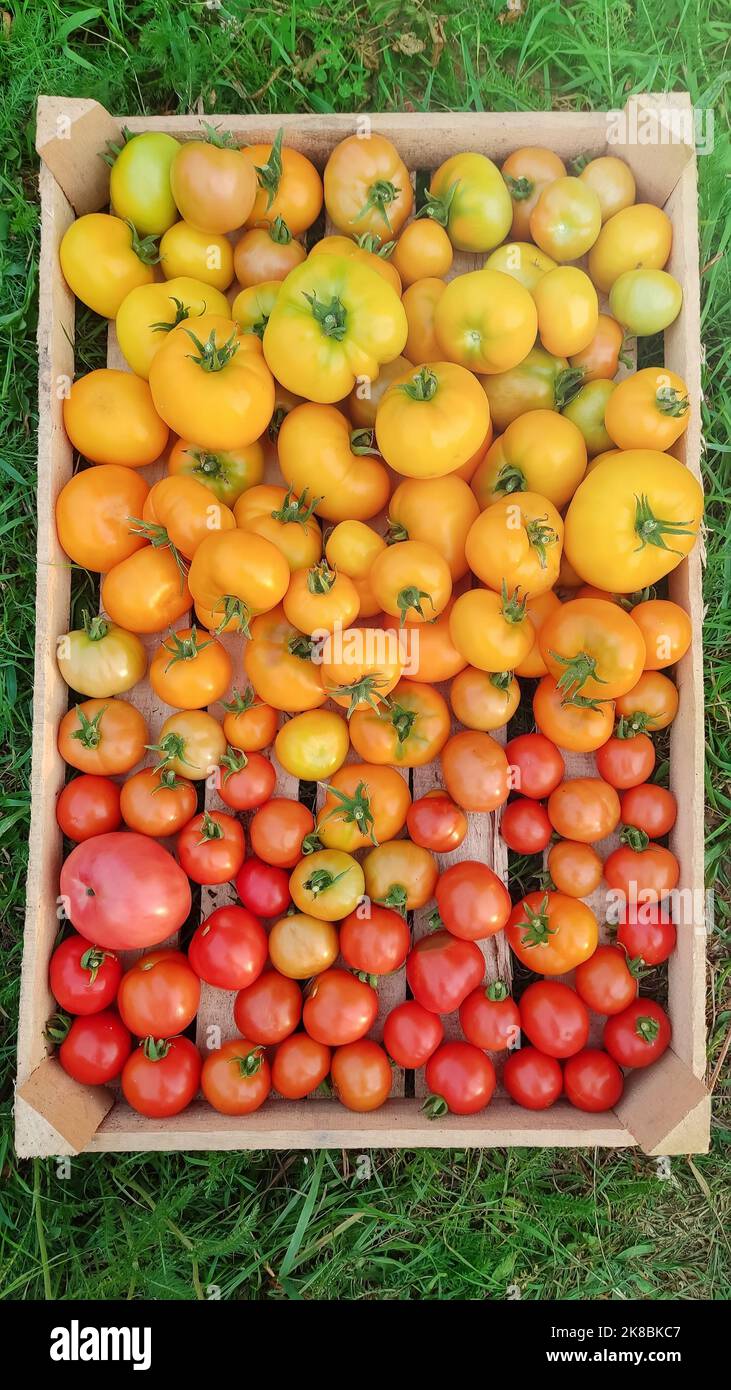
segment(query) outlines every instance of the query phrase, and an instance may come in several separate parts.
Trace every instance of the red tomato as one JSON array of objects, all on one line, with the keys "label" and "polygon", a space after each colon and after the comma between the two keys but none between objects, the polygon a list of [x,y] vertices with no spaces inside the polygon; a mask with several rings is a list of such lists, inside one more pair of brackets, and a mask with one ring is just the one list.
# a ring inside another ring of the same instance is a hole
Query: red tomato
[{"label": "red tomato", "polygon": [[302,804],[289,798],[272,798],[255,813],[248,828],[254,854],[267,863],[286,868],[293,868],[301,858],[303,841],[314,830],[314,819],[312,813]]},{"label": "red tomato", "polygon": [[236,891],[243,905],[260,918],[268,919],[282,917],[290,904],[289,874],[284,870],[252,856],[244,862],[235,879]]},{"label": "red tomato", "polygon": [[75,1015],[90,1015],[107,1008],[114,1002],[122,972],[121,963],[116,955],[93,946],[84,938],[74,933],[61,942],[52,955],[49,968],[49,982],[52,993],[61,1008]]},{"label": "red tomato", "polygon": [[676,887],[679,879],[679,863],[671,851],[653,842],[647,842],[643,849],[636,850],[627,844],[622,844],[607,857],[604,864],[604,878],[610,889],[623,895],[624,901],[644,903],[660,901]]},{"label": "red tomato", "polygon": [[468,1042],[455,1041],[443,1043],[432,1055],[426,1065],[425,1080],[430,1094],[423,1108],[431,1118],[437,1118],[447,1112],[462,1115],[477,1113],[485,1108],[491,1100],[496,1084],[495,1069],[490,1059],[474,1045]]},{"label": "red tomato", "polygon": [[311,1038],[305,1033],[293,1033],[282,1041],[276,1050],[272,1065],[272,1081],[274,1089],[286,1099],[294,1100],[301,1099],[315,1091],[328,1075],[331,1063],[331,1052],[329,1047]]},{"label": "red tomato", "polygon": [[196,930],[189,945],[188,957],[190,964],[198,976],[209,984],[228,990],[245,989],[259,977],[267,960],[268,950],[267,936],[257,918],[246,909],[236,906],[218,907]]},{"label": "red tomato", "polygon": [[170,1038],[184,1031],[196,1016],[200,999],[200,982],[184,954],[176,950],[156,950],[138,959],[123,977],[118,991],[117,1006],[125,1025],[138,1037]]},{"label": "red tomato", "polygon": [[435,894],[439,914],[446,930],[456,937],[469,941],[484,939],[495,934],[505,926],[511,911],[511,900],[505,885],[487,865],[473,860],[463,860],[444,871],[437,883]]},{"label": "red tomato", "polygon": [[121,1087],[128,1104],[139,1113],[152,1118],[168,1117],[179,1113],[191,1103],[199,1088],[201,1072],[201,1057],[193,1043],[185,1037],[175,1037],[168,1041],[148,1037],[127,1059],[121,1075]]},{"label": "red tomato", "polygon": [[557,1059],[547,1056],[531,1046],[511,1053],[506,1060],[502,1078],[504,1086],[509,1096],[525,1109],[542,1110],[549,1108],[561,1094],[563,1081],[561,1068]]},{"label": "red tomato", "polygon": [[412,803],[407,813],[406,823],[409,836],[413,842],[436,853],[445,853],[455,850],[463,843],[468,827],[468,820],[463,810],[442,789],[435,789]]},{"label": "red tomato", "polygon": [[403,966],[411,946],[410,930],[403,916],[392,909],[368,902],[368,917],[362,916],[360,908],[356,908],[340,923],[339,934],[340,952],[346,964],[356,971],[375,977],[391,973]]},{"label": "red tomato", "polygon": [[644,1067],[658,1060],[670,1043],[672,1034],[670,1022],[663,1008],[652,1000],[639,998],[621,1013],[611,1016],[605,1025],[603,1037],[604,1047],[620,1066],[632,1068]]},{"label": "red tomato", "polygon": [[444,1038],[444,1029],[438,1015],[427,1010],[414,1000],[408,1000],[392,1009],[385,1021],[383,1031],[383,1042],[389,1054],[399,1066],[410,1069],[417,1069],[423,1066]]},{"label": "red tomato", "polygon": [[564,1087],[567,1098],[574,1107],[589,1112],[600,1112],[612,1109],[621,1097],[624,1086],[624,1078],[619,1066],[608,1053],[598,1049],[585,1049],[568,1059],[564,1068]]},{"label": "red tomato", "polygon": [[362,1039],[336,1049],[332,1059],[331,1077],[335,1093],[342,1104],[352,1111],[363,1113],[379,1108],[386,1100],[391,1090],[392,1082],[392,1071],[387,1055],[378,1044],[367,1039]]},{"label": "red tomato", "polygon": [[591,958],[578,966],[575,976],[576,991],[587,1006],[598,1014],[612,1015],[626,1009],[637,997],[637,976],[631,967],[625,952],[620,946],[599,945]]},{"label": "red tomato", "polygon": [[205,811],[195,816],[179,833],[176,842],[176,851],[181,867],[190,879],[201,885],[216,885],[231,881],[239,871],[244,860],[245,844],[243,827],[239,821],[225,813]]},{"label": "red tomato", "polygon": [[459,939],[447,931],[438,931],[422,938],[416,943],[406,962],[406,974],[409,987],[416,1001],[429,1011],[438,1014],[448,1014],[456,1010],[469,993],[480,983],[484,974],[485,962],[479,947],[472,941]]},{"label": "red tomato", "polygon": [[627,826],[635,827],[654,840],[667,835],[674,825],[677,817],[677,802],[673,794],[666,788],[649,783],[645,783],[626,790],[620,801],[622,822]]},{"label": "red tomato", "polygon": [[471,992],[459,1007],[459,1021],[465,1038],[476,1046],[492,1052],[503,1051],[516,1045],[520,1037],[520,1015],[518,1006],[509,994],[506,985],[498,979],[486,987],[481,986]]},{"label": "red tomato", "polygon": [[178,931],[188,916],[191,906],[191,892],[187,877],[170,853],[154,840],[133,832],[114,832],[96,836],[78,845],[62,865],[59,891],[68,901],[68,914],[76,929],[88,940],[101,947],[121,950],[145,948],[158,944]]},{"label": "red tomato", "polygon": [[109,1009],[87,1016],[77,1017],[72,1022],[68,1033],[58,1050],[58,1058],[64,1070],[78,1082],[93,1085],[107,1084],[119,1074],[131,1050],[131,1036],[118,1014]]},{"label": "red tomato", "polygon": [[585,1047],[589,1030],[589,1014],[585,1004],[575,991],[565,984],[552,980],[543,980],[530,984],[521,997],[519,1006],[521,1027],[533,1045],[548,1056],[556,1058],[569,1057]]},{"label": "red tomato", "polygon": [[261,1047],[255,1047],[247,1039],[236,1039],[227,1042],[219,1049],[209,1054],[204,1061],[201,1074],[201,1087],[206,1100],[220,1113],[234,1115],[248,1114],[258,1109],[266,1099],[271,1089],[271,1070]]},{"label": "red tomato", "polygon": [[676,930],[666,904],[659,903],[627,904],[621,906],[616,940],[627,952],[631,959],[640,958],[648,967],[660,964],[670,956],[676,945]]},{"label": "red tomato", "polygon": [[56,811],[57,821],[64,835],[78,843],[97,835],[116,831],[121,823],[120,799],[121,787],[109,778],[90,774],[82,774],[66,784],[57,798]]},{"label": "red tomato", "polygon": [[346,970],[330,969],[318,975],[307,990],[303,1013],[303,1022],[307,1033],[317,1041],[336,1047],[356,1041],[364,1036],[375,1022],[378,1010],[378,996],[375,989]]},{"label": "red tomato", "polygon": [[557,746],[542,733],[528,733],[516,737],[506,744],[505,751],[512,775],[511,784],[522,796],[540,800],[548,797],[564,778],[565,770],[564,760]]},{"label": "red tomato", "polygon": [[553,829],[544,805],[537,801],[522,797],[507,804],[503,810],[500,825],[500,834],[510,849],[521,854],[532,854],[541,853],[549,844],[553,833]]},{"label": "red tomato", "polygon": [[248,753],[230,746],[221,764],[221,780],[219,794],[224,803],[234,810],[245,811],[258,808],[271,798],[276,782],[276,772],[271,762],[260,752],[253,751]]},{"label": "red tomato", "polygon": [[268,1046],[279,1043],[292,1034],[300,1021],[302,1013],[302,994],[298,982],[281,975],[276,970],[267,970],[245,989],[239,991],[234,1002],[234,1021],[239,1032],[255,1043]]},{"label": "red tomato", "polygon": [[647,734],[639,733],[627,738],[611,737],[596,751],[595,758],[597,770],[600,776],[618,790],[634,787],[645,781],[651,774],[655,766],[656,756],[652,740]]}]

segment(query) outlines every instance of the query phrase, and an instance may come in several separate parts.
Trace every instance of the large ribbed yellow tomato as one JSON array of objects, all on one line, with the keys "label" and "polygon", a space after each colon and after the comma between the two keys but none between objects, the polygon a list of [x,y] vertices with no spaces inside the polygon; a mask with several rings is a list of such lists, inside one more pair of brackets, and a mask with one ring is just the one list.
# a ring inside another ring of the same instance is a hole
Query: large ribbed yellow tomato
[{"label": "large ribbed yellow tomato", "polygon": [[380,512],[387,503],[390,487],[387,470],[377,456],[372,431],[367,429],[353,430],[344,415],[334,406],[305,402],[288,413],[281,427],[278,442],[278,458],[283,477],[299,496],[306,491],[314,500],[314,512],[329,521],[366,520]]}]

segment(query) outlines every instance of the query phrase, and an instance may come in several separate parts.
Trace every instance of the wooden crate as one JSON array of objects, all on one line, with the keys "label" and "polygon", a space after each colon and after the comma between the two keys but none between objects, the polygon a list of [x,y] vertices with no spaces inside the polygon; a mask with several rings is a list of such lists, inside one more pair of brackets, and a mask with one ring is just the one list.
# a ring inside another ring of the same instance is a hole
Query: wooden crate
[{"label": "wooden crate", "polygon": [[[73,217],[108,204],[108,168],[98,156],[108,139],[119,141],[121,130],[166,130],[180,139],[195,137],[202,123],[195,116],[113,118],[95,101],[40,97],[37,124],[42,222],[39,330],[38,569],[31,834],[16,1096],[16,1147],[21,1156],[90,1152],[202,1149],[489,1146],[640,1146],[650,1154],[701,1152],[709,1143],[709,1102],[702,1080],[705,1064],[705,934],[698,909],[694,926],[680,926],[677,949],[669,964],[669,1006],[673,1029],[673,1046],[653,1068],[630,1075],[616,1111],[597,1116],[580,1113],[561,1100],[548,1112],[533,1114],[498,1096],[484,1113],[429,1122],[401,1076],[393,1099],[373,1115],[357,1116],[333,1101],[315,1099],[296,1104],[273,1100],[245,1119],[222,1117],[200,1101],[176,1118],[156,1122],[133,1113],[110,1089],[83,1087],[69,1079],[47,1050],[42,1031],[52,1007],[46,969],[58,927],[57,898],[62,843],[53,809],[66,772],[56,748],[56,728],[67,707],[68,693],[54,659],[56,639],[69,627],[70,569],[56,538],[53,503],[72,471],[72,451],[61,424],[63,390],[73,378],[74,301],[59,270],[58,245]],[[281,125],[286,139],[322,168],[334,144],[365,123],[393,139],[410,170],[428,172],[450,155],[471,148],[500,161],[522,144],[546,145],[567,159],[580,154],[618,153],[636,174],[638,198],[663,206],[675,228],[670,270],[684,286],[684,310],[665,336],[665,363],[688,382],[692,409],[689,429],[674,450],[699,477],[700,433],[700,337],[696,161],[687,117],[691,114],[688,95],[633,97],[625,110],[626,131],[607,113],[516,113],[221,117],[217,123],[240,142],[271,141]],[[671,730],[671,784],[678,797],[680,814],[670,842],[681,864],[681,886],[703,900],[703,712],[701,634],[701,546],[670,577],[670,595],[692,615],[694,645],[676,670],[681,706]],[[478,816],[459,857],[481,857],[506,877],[505,851],[491,816]],[[232,1030],[231,996],[204,987],[201,1021]],[[509,952],[502,938],[484,943],[488,976],[510,972]],[[129,696],[144,709],[155,733],[164,714],[145,683]],[[383,986],[389,1009],[406,991],[402,972]],[[216,890],[203,890],[203,913],[222,900]],[[414,790],[434,781],[432,772],[413,772]],[[109,363],[120,364],[112,325],[109,336]],[[281,774],[283,788],[296,793],[296,783]],[[582,770],[581,760],[570,765],[573,775]]]}]

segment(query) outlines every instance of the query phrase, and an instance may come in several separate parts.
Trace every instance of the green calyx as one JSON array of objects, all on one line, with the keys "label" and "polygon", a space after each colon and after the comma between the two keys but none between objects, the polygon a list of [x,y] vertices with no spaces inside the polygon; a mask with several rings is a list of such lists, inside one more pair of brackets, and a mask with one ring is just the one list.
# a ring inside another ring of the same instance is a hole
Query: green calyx
[{"label": "green calyx", "polygon": [[429,1120],[434,1120],[440,1118],[449,1112],[448,1104],[444,1098],[433,1093],[425,1099],[421,1108]]},{"label": "green calyx", "polygon": [[189,636],[183,638],[176,632],[172,632],[163,644],[163,649],[170,654],[170,659],[165,668],[166,672],[178,662],[195,660],[201,652],[211,645],[212,638],[199,643],[197,629],[195,624],[191,627]]},{"label": "green calyx", "polygon": [[584,652],[580,652],[571,657],[565,657],[551,650],[550,654],[553,660],[563,668],[562,672],[557,681],[557,687],[562,694],[564,703],[569,702],[576,703],[576,698],[584,685],[590,679],[599,684],[606,684],[605,680],[597,675],[596,659]]},{"label": "green calyx", "polygon": [[347,333],[347,311],[341,300],[337,296],[333,296],[328,304],[319,301],[316,295],[305,292],[304,297],[310,305],[313,316],[326,337],[330,337],[341,342]]},{"label": "green calyx", "polygon": [[423,366],[414,375],[409,382],[404,383],[397,388],[414,401],[425,402],[434,398],[438,388],[438,377],[427,366]]},{"label": "green calyx", "polygon": [[400,190],[393,182],[386,180],[376,180],[369,188],[366,201],[353,221],[357,222],[373,208],[383,219],[390,233],[391,226],[388,214],[388,209],[398,196]]},{"label": "green calyx", "polygon": [[132,223],[129,219],[123,219],[131,234],[131,248],[141,262],[146,265],[155,265],[161,260],[156,237],[150,235],[141,237]]},{"label": "green calyx", "polygon": [[330,688],[327,693],[332,697],[346,697],[350,700],[347,711],[348,720],[356,711],[360,705],[365,705],[380,713],[383,702],[383,697],[378,695],[378,689],[387,683],[379,673],[369,673],[350,683]]},{"label": "green calyx", "polygon": [[149,522],[142,519],[130,516],[128,520],[130,524],[129,529],[132,534],[140,535],[155,548],[163,549],[168,548],[177,566],[180,578],[180,590],[182,594],[188,571],[188,563],[172,541],[166,528],[158,523]]},{"label": "green calyx", "polygon": [[161,772],[168,767],[171,762],[176,761],[197,769],[197,764],[191,762],[185,757],[186,745],[183,736],[171,731],[162,738],[158,744],[146,745],[148,751],[156,752],[161,755],[157,770]]},{"label": "green calyx", "polygon": [[280,508],[271,512],[272,518],[284,524],[296,523],[305,527],[310,520],[318,504],[323,500],[322,496],[315,497],[311,501],[307,500],[308,488],[304,489],[298,497],[291,486],[286,493]]},{"label": "green calyx", "polygon": [[334,875],[328,869],[319,868],[314,870],[304,882],[303,887],[316,899],[326,892],[349,872],[347,868]]},{"label": "green calyx", "polygon": [[662,415],[677,418],[683,417],[689,409],[689,401],[687,393],[684,395],[676,389],[669,386],[664,386],[657,389],[655,400],[658,410]]},{"label": "green calyx", "polygon": [[408,586],[398,592],[397,601],[400,614],[400,627],[405,625],[409,611],[413,609],[422,619],[427,620],[422,605],[422,600],[428,600],[434,611],[434,604],[431,595],[426,591],[421,590],[414,586]]},{"label": "green calyx", "polygon": [[261,1047],[257,1047],[244,1056],[235,1056],[230,1059],[230,1065],[236,1068],[241,1079],[248,1079],[256,1075],[260,1070],[262,1066],[264,1055],[264,1049]]},{"label": "green calyx", "polygon": [[648,544],[680,556],[684,553],[675,549],[666,543],[665,536],[693,536],[697,533],[690,528],[690,522],[665,520],[655,517],[650,506],[647,494],[635,496],[636,507],[635,520],[635,530],[640,542],[636,549],[641,550]]},{"label": "green calyx", "polygon": [[89,973],[89,985],[93,985],[104,962],[107,958],[111,959],[115,959],[113,954],[105,951],[98,947],[92,946],[83,953],[80,959],[80,964],[81,968]]},{"label": "green calyx", "polygon": [[173,768],[166,766],[161,766],[158,772],[158,785],[153,789],[152,796],[163,790],[174,790],[184,784],[182,780],[178,777]]},{"label": "green calyx", "polygon": [[69,1015],[58,1009],[48,1020],[42,1033],[48,1042],[58,1045],[64,1041],[67,1036],[71,1026],[71,1019]]},{"label": "green calyx", "polygon": [[650,837],[646,832],[637,826],[629,825],[624,825],[620,834],[620,842],[636,852],[641,853],[647,849],[650,843]]},{"label": "green calyx", "polygon": [[315,645],[312,639],[304,634],[298,633],[290,638],[287,644],[287,649],[290,655],[296,656],[299,659],[305,661],[311,661]]},{"label": "green calyx", "polygon": [[327,814],[324,819],[336,817],[343,823],[354,823],[362,834],[370,839],[374,846],[378,844],[374,830],[375,823],[370,801],[367,784],[361,780],[352,795],[332,786],[328,786],[328,795],[334,799],[336,804]]},{"label": "green calyx", "polygon": [[208,122],[202,122],[203,134],[203,143],[207,143],[222,149],[237,149],[238,147],[231,132],[224,131]]},{"label": "green calyx", "polygon": [[280,215],[273,220],[268,229],[271,240],[278,245],[288,245],[292,240],[292,235],[286,222]]},{"label": "green calyx", "polygon": [[239,329],[235,328],[225,343],[218,345],[216,341],[216,330],[212,328],[207,340],[204,344],[192,330],[187,328],[183,330],[191,340],[197,352],[187,354],[190,360],[207,372],[217,372],[223,370],[234,357],[239,349]]},{"label": "green calyx", "polygon": [[248,757],[244,751],[233,747],[229,745],[225,753],[220,760],[220,765],[226,769],[224,773],[223,779],[224,785],[231,776],[243,770],[248,764]]},{"label": "green calyx", "polygon": [[227,702],[223,702],[223,707],[227,712],[237,715],[245,713],[252,708],[258,703],[258,698],[252,686],[248,685],[243,694],[239,691],[237,687],[234,687],[231,701]]},{"label": "green calyx", "polygon": [[448,226],[452,204],[460,181],[455,181],[442,196],[437,195],[427,192],[425,204],[416,215],[417,219],[422,217],[429,218],[445,228]]},{"label": "green calyx", "polygon": [[202,845],[214,840],[219,840],[224,838],[224,830],[219,821],[215,820],[208,811],[204,811],[201,826],[201,836],[197,843],[198,845]]},{"label": "green calyx", "polygon": [[502,601],[501,610],[502,616],[507,623],[514,624],[522,622],[526,617],[527,594],[521,599],[518,594],[520,586],[516,586],[512,593],[508,594],[506,581],[502,579],[501,596]]},{"label": "green calyx", "polygon": [[71,734],[72,739],[79,741],[84,748],[91,750],[98,748],[102,739],[102,733],[101,724],[102,718],[108,707],[105,705],[97,711],[90,721],[81,706],[76,706],[76,712],[80,727]]},{"label": "green calyx", "polygon": [[95,642],[103,640],[107,635],[110,629],[111,624],[104,618],[100,615],[90,616],[87,610],[83,610],[82,615],[83,629],[86,636],[91,642]]},{"label": "green calyx", "polygon": [[307,573],[306,585],[309,593],[316,595],[324,595],[330,592],[336,580],[336,570],[330,567],[327,561],[324,557],[318,564],[310,568]]},{"label": "green calyx", "polygon": [[490,983],[485,991],[486,998],[492,1002],[501,1002],[509,997],[509,990],[507,986],[503,981],[498,979]]},{"label": "green calyx", "polygon": [[168,1054],[170,1050],[171,1042],[163,1038],[156,1039],[151,1036],[147,1036],[142,1043],[142,1052],[146,1059],[151,1062],[157,1062],[163,1060]]},{"label": "green calyx", "polygon": [[583,383],[585,375],[585,369],[568,367],[561,370],[555,378],[554,387],[554,395],[555,409],[560,412],[577,394]]},{"label": "green calyx", "polygon": [[547,547],[555,545],[559,539],[556,530],[548,524],[548,520],[547,516],[529,521],[526,527],[526,532],[529,542],[536,550],[538,554],[540,567],[544,570],[547,566],[547,556],[546,551]]},{"label": "green calyx", "polygon": [[650,1016],[639,1016],[636,1021],[635,1026],[635,1032],[638,1037],[648,1044],[654,1043],[659,1035],[660,1027],[658,1020]]},{"label": "green calyx", "polygon": [[652,716],[643,711],[635,711],[629,716],[621,716],[617,723],[614,736],[620,739],[630,739],[640,734],[648,733],[656,721]]},{"label": "green calyx", "polygon": [[507,495],[517,492],[527,490],[527,481],[522,471],[516,466],[506,464],[499,471],[494,486],[495,495]]},{"label": "green calyx", "polygon": [[252,614],[248,604],[242,599],[234,594],[222,595],[214,610],[215,613],[222,609],[222,616],[214,630],[215,636],[228,628],[229,624],[233,622],[237,630],[244,633],[247,638],[251,638],[250,621]]},{"label": "green calyx", "polygon": [[150,331],[168,333],[174,329],[180,323],[191,316],[190,306],[186,305],[179,299],[173,296],[169,296],[175,308],[175,318],[171,321],[162,321],[153,323],[149,325]]},{"label": "green calyx", "polygon": [[277,194],[281,180],[283,171],[281,152],[283,136],[283,128],[279,128],[271,147],[268,159],[264,165],[255,167],[259,185],[267,194],[267,212],[271,206]]},{"label": "green calyx", "polygon": [[534,191],[535,187],[534,181],[527,178],[528,177],[514,178],[509,175],[503,175],[504,180],[513,201],[519,202],[524,201],[530,197]]},{"label": "green calyx", "polygon": [[514,678],[514,673],[507,669],[506,671],[493,673],[489,676],[490,683],[498,690],[504,693],[506,701],[509,699],[510,688]]},{"label": "green calyx", "polygon": [[538,912],[533,911],[529,905],[524,901],[522,905],[525,911],[525,920],[518,925],[526,928],[525,934],[521,937],[521,941],[524,946],[531,948],[547,944],[551,935],[555,934],[556,928],[552,928],[549,924],[548,910],[549,900],[546,894],[541,902]]},{"label": "green calyx", "polygon": [[391,908],[400,914],[402,917],[406,917],[408,895],[405,887],[400,884],[391,884],[384,898],[377,900],[381,905]]},{"label": "green calyx", "polygon": [[357,456],[378,454],[378,451],[376,443],[374,430],[365,427],[361,427],[352,432],[350,438],[350,448],[352,453]]}]

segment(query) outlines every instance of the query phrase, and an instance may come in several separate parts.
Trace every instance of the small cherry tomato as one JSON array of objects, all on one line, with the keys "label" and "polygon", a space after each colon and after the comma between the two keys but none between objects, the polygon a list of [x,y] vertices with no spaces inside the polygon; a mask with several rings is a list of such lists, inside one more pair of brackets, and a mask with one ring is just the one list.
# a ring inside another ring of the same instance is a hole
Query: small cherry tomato
[{"label": "small cherry tomato", "polygon": [[236,906],[224,906],[216,909],[196,930],[189,945],[188,958],[191,966],[198,976],[209,984],[222,989],[235,990],[246,988],[258,978],[262,971],[267,958],[267,937],[257,918],[244,908]]},{"label": "small cherry tomato", "polygon": [[675,796],[666,788],[649,782],[632,787],[625,791],[620,800],[622,822],[626,826],[635,827],[652,839],[658,839],[668,834],[674,825],[677,817],[677,804]]},{"label": "small cherry tomato", "polygon": [[176,853],[181,866],[186,874],[196,883],[207,885],[217,885],[233,879],[243,863],[245,851],[244,832],[240,822],[225,813],[204,811],[195,817],[179,832],[176,843]]},{"label": "small cherry tomato", "polygon": [[291,1034],[300,1022],[302,1011],[302,995],[298,983],[272,970],[266,970],[250,985],[237,993],[234,1003],[234,1021],[239,1032],[255,1043],[267,1046],[280,1043]]},{"label": "small cherry tomato", "polygon": [[505,745],[505,752],[511,771],[511,786],[524,797],[540,800],[548,797],[558,787],[565,775],[564,760],[557,746],[541,733],[528,733],[512,739]]},{"label": "small cherry tomato", "polygon": [[261,1047],[255,1047],[247,1039],[237,1039],[224,1043],[221,1048],[209,1054],[204,1061],[201,1076],[201,1087],[205,1097],[214,1109],[223,1114],[238,1115],[252,1113],[263,1104],[270,1092],[272,1083],[270,1067]]},{"label": "small cherry tomato", "polygon": [[91,1085],[104,1085],[118,1076],[131,1050],[131,1036],[118,1014],[110,1008],[93,1014],[74,1018],[67,1035],[58,1049],[58,1059],[64,1070],[77,1081]]},{"label": "small cherry tomato", "polygon": [[400,1067],[411,1069],[417,1069],[423,1066],[444,1038],[444,1028],[438,1015],[427,1010],[415,1000],[408,1000],[391,1010],[385,1021],[383,1029],[383,1042],[389,1054]]},{"label": "small cherry tomato", "polygon": [[556,1058],[567,1058],[585,1047],[589,1031],[589,1013],[585,1004],[575,991],[565,984],[552,980],[542,980],[529,985],[521,997],[519,1007],[521,1028],[534,1046],[547,1055]]},{"label": "small cherry tomato", "polygon": [[637,998],[638,977],[624,950],[620,946],[599,945],[593,956],[578,967],[575,976],[576,991],[587,1006],[598,1014],[613,1015],[628,1007]]},{"label": "small cherry tomato", "polygon": [[410,950],[411,942],[409,927],[401,914],[391,909],[368,903],[368,916],[361,915],[361,908],[356,908],[341,922],[339,930],[341,955],[346,964],[357,972],[373,977],[388,974],[402,967]]},{"label": "small cherry tomato", "polygon": [[561,840],[552,846],[548,854],[547,867],[552,881],[558,891],[570,897],[587,898],[594,892],[601,882],[603,867],[602,859],[590,845],[571,840]]},{"label": "small cherry tomato", "polygon": [[504,807],[500,823],[500,834],[509,848],[518,853],[525,854],[541,853],[549,844],[553,833],[553,828],[543,804],[527,798],[519,798]]},{"label": "small cherry tomato", "polygon": [[282,1041],[276,1050],[272,1064],[272,1087],[286,1099],[293,1100],[301,1099],[315,1091],[327,1077],[331,1067],[331,1051],[329,1047],[311,1038],[305,1033],[293,1033]]},{"label": "small cherry tomato", "polygon": [[612,737],[596,751],[596,768],[602,778],[618,790],[623,790],[637,786],[647,780],[654,769],[656,757],[653,743],[647,734],[639,733],[626,738]]},{"label": "small cherry tomato", "polygon": [[561,1067],[556,1059],[548,1056],[531,1046],[511,1053],[506,1060],[502,1078],[505,1089],[510,1097],[523,1108],[534,1110],[544,1110],[552,1106],[561,1093],[563,1082]]},{"label": "small cherry tomato", "polygon": [[257,917],[268,919],[278,917],[285,913],[290,903],[289,876],[286,871],[252,856],[244,862],[235,879],[236,891],[243,905]]},{"label": "small cherry tomato", "polygon": [[511,900],[505,885],[487,865],[474,860],[462,860],[446,869],[437,882],[435,896],[440,917],[447,932],[463,940],[474,941],[493,936],[504,927],[511,913]]},{"label": "small cherry tomato", "polygon": [[423,1107],[431,1119],[435,1119],[447,1113],[464,1115],[480,1112],[490,1103],[496,1084],[495,1069],[490,1059],[472,1043],[456,1041],[443,1043],[432,1055],[426,1065],[425,1080],[430,1093]]},{"label": "small cherry tomato", "polygon": [[[630,843],[623,843],[608,856],[604,864],[604,878],[609,888],[615,893],[621,894],[624,901],[645,903],[663,900],[676,886],[680,873],[678,860],[671,851],[647,839],[643,832],[637,832],[637,838],[629,834]],[[637,843],[638,848],[633,848],[633,843]]]},{"label": "small cherry tomato", "polygon": [[160,948],[137,959],[122,978],[117,997],[117,1007],[125,1024],[136,1037],[170,1038],[184,1031],[196,1016],[200,999],[200,981],[183,952]]},{"label": "small cherry tomato", "polygon": [[413,842],[435,853],[448,853],[460,847],[467,833],[468,823],[465,813],[441,788],[435,788],[413,802],[407,813],[406,823],[409,836]]},{"label": "small cherry tomato", "polygon": [[584,1111],[596,1113],[612,1109],[621,1097],[624,1087],[624,1079],[619,1066],[607,1052],[592,1048],[583,1050],[567,1060],[564,1069],[564,1087],[567,1098],[574,1107]]},{"label": "small cherry tomato", "polygon": [[56,806],[56,817],[63,834],[73,841],[80,842],[99,834],[109,833],[118,829],[122,819],[120,808],[120,786],[109,778],[92,774],[82,774],[66,784],[59,795]]},{"label": "small cherry tomato", "polygon": [[116,954],[91,945],[86,938],[74,933],[60,943],[53,953],[49,967],[49,986],[60,1008],[74,1015],[91,1015],[107,1008],[114,1003],[122,973],[122,967]]},{"label": "small cherry tomato", "polygon": [[162,1118],[178,1114],[190,1104],[199,1089],[202,1062],[198,1050],[190,1040],[184,1037],[175,1037],[171,1040],[159,1039],[150,1036],[129,1056],[122,1071],[121,1088],[127,1103],[138,1113],[153,1118]]},{"label": "small cherry tomato", "polygon": [[223,731],[229,745],[241,749],[246,752],[260,751],[272,744],[277,732],[278,712],[271,707],[260,702],[251,686],[242,694],[235,688],[231,702],[224,702],[223,706],[226,711],[223,723]]},{"label": "small cherry tomato", "polygon": [[477,1047],[493,1052],[499,1052],[515,1046],[520,1037],[520,1012],[515,1000],[510,996],[506,985],[498,979],[487,986],[481,985],[470,993],[459,1007],[459,1022],[466,1039]]},{"label": "small cherry tomato", "polygon": [[623,1011],[610,1017],[605,1025],[603,1037],[604,1047],[620,1066],[634,1068],[644,1067],[656,1061],[665,1051],[671,1040],[671,1025],[666,1013],[660,1005],[649,999],[639,998]]},{"label": "small cherry tomato", "polygon": [[392,1085],[392,1071],[387,1055],[378,1044],[367,1039],[362,1039],[336,1049],[332,1060],[331,1077],[336,1096],[346,1108],[356,1112],[368,1112],[380,1107],[389,1096]]}]

